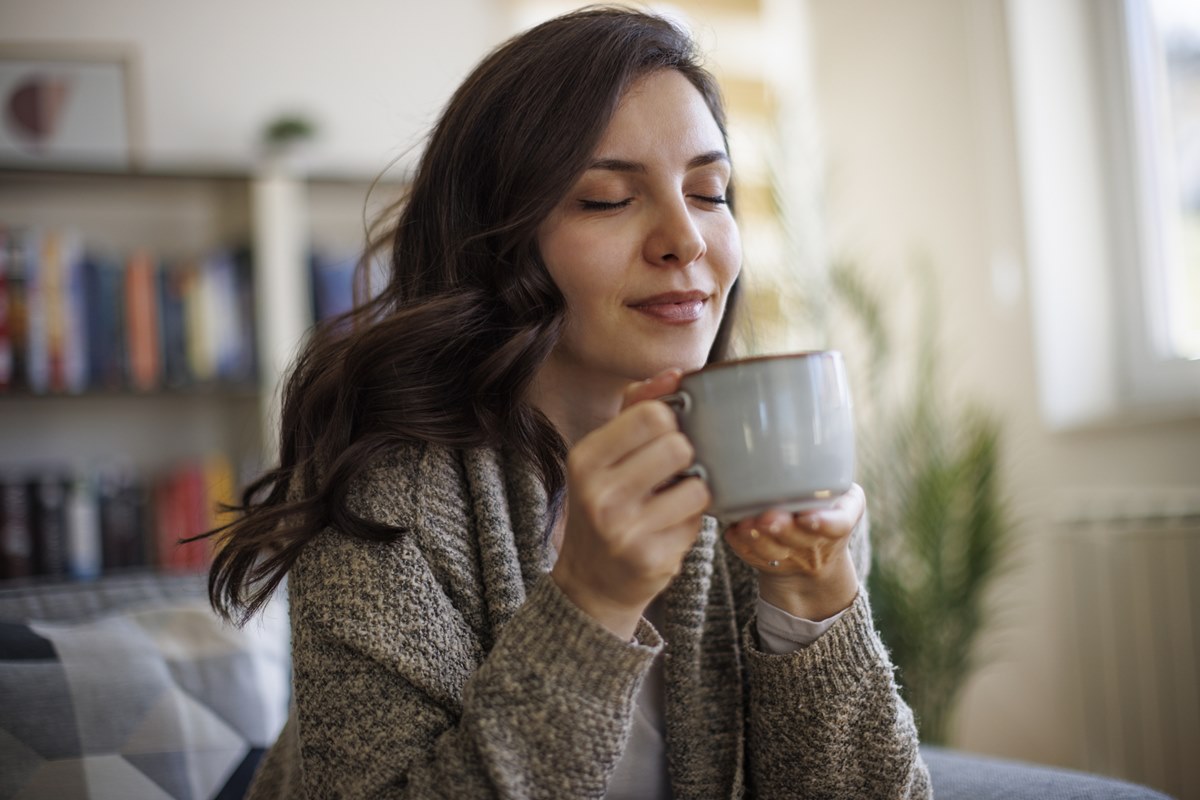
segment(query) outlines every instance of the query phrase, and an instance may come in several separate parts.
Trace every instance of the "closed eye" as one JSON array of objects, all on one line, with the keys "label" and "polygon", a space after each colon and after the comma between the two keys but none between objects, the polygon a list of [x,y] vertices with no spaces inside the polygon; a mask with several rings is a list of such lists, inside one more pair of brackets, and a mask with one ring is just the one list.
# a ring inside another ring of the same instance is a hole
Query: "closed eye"
[{"label": "closed eye", "polygon": [[625,207],[631,203],[633,198],[626,198],[626,199],[614,202],[593,200],[579,200],[580,204],[583,209],[591,211],[599,211],[612,210]]},{"label": "closed eye", "polygon": [[729,201],[723,196],[692,195],[695,199],[715,205],[726,205]]}]

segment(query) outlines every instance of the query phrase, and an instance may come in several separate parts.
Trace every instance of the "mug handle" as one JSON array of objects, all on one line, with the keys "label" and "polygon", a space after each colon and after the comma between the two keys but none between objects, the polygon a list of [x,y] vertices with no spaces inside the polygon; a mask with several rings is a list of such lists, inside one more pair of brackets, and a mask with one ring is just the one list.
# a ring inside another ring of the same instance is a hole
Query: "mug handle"
[{"label": "mug handle", "polygon": [[684,390],[680,390],[676,392],[659,398],[658,399],[669,406],[680,416],[684,416],[691,412],[692,404],[692,399],[690,394]]},{"label": "mug handle", "polygon": [[[680,390],[674,393],[658,398],[662,402],[672,408],[679,417],[683,417],[690,413],[692,406],[692,397],[686,390]],[[708,484],[708,472],[701,463],[695,462],[689,467],[679,472],[671,482],[672,485],[683,479],[691,477],[697,477]]]}]

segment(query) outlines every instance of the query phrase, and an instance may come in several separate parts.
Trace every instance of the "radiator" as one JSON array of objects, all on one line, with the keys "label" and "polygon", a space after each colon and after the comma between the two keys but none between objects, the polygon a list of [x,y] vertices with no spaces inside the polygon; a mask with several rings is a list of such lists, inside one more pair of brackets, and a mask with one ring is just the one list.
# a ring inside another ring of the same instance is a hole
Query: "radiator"
[{"label": "radiator", "polygon": [[1068,626],[1064,643],[1073,661],[1070,681],[1079,724],[1084,766],[1089,770],[1146,784],[1183,800],[1200,800],[1200,504],[1192,489],[1189,494],[1159,493],[1132,499],[1106,493],[1104,501],[1075,506],[1088,509],[1061,519],[1059,527]]}]

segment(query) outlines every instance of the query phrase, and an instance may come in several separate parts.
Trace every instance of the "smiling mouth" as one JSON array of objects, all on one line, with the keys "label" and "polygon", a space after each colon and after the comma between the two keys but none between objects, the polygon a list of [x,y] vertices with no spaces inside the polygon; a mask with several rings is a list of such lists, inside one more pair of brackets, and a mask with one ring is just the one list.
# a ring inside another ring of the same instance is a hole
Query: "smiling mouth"
[{"label": "smiling mouth", "polygon": [[694,322],[702,318],[708,298],[706,294],[699,292],[688,292],[684,293],[670,293],[648,298],[632,303],[630,307],[648,317],[657,321],[672,324],[684,324]]}]

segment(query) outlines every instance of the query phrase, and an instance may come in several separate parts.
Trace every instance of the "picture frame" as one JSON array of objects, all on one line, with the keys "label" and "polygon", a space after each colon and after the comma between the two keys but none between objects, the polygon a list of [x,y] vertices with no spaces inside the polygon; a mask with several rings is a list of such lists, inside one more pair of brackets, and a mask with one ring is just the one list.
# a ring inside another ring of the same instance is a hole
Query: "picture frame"
[{"label": "picture frame", "polygon": [[137,166],[141,147],[141,123],[136,56],[132,48],[113,45],[87,45],[21,44],[0,42],[0,166],[36,169],[129,169]]}]

